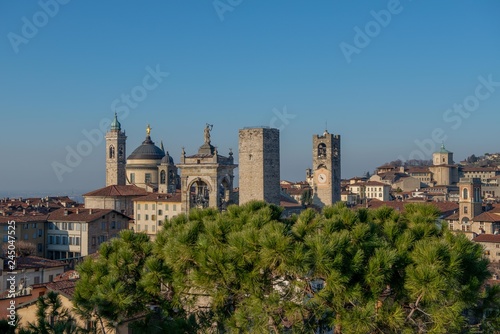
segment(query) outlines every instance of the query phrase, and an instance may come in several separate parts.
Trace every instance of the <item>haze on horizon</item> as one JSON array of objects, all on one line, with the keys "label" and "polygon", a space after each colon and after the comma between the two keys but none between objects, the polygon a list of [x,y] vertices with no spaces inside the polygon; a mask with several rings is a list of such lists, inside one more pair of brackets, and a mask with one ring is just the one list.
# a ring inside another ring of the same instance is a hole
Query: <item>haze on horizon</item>
[{"label": "haze on horizon", "polygon": [[147,124],[152,126],[151,137],[158,146],[162,142],[177,164],[182,147],[192,155],[203,142],[204,123],[214,124],[211,141],[225,156],[231,147],[238,162],[238,129],[248,126],[263,125],[281,128],[281,178],[296,181],[305,179],[305,169],[311,166],[312,136],[323,132],[327,123],[328,132],[342,135],[342,178],[354,177],[394,159],[426,158],[444,142],[457,162],[472,154],[500,152],[500,136],[497,129],[500,118],[500,26],[498,1],[442,1],[438,4],[421,1],[318,1],[313,4],[297,0],[276,3],[226,0],[188,3],[179,1],[124,2],[70,1],[42,0],[38,2],[4,2],[0,11],[0,74],[2,122],[0,126],[0,193],[86,192],[105,185],[104,142],[95,138],[85,156],[60,178],[54,171],[54,163],[66,164],[68,148],[75,150],[103,127],[102,120],[111,119],[116,111],[127,134],[127,156],[143,141]]}]

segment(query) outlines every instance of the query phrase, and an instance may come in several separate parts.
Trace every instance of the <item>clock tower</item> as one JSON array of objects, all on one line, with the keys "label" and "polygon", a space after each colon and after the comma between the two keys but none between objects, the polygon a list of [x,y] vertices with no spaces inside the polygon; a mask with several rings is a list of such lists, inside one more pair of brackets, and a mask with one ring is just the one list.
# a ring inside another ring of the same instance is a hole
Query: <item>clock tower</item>
[{"label": "clock tower", "polygon": [[321,207],[335,203],[341,199],[340,192],[341,168],[340,139],[340,135],[332,135],[326,129],[323,135],[313,135],[313,162],[312,175],[308,175],[313,189],[313,204]]}]

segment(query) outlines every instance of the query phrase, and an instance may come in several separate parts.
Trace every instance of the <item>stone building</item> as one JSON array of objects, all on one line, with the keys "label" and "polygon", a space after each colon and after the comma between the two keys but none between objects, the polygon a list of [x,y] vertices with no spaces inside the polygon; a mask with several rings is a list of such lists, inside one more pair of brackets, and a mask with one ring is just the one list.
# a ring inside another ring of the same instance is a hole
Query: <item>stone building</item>
[{"label": "stone building", "polygon": [[101,209],[63,208],[50,213],[48,217],[47,242],[47,258],[56,260],[78,258],[94,253],[98,250],[100,244],[118,235],[121,230],[129,228],[129,217],[119,212],[109,209]]},{"label": "stone building", "polygon": [[306,177],[311,180],[313,191],[313,203],[319,207],[332,204],[341,200],[341,148],[340,135],[332,135],[326,129],[323,135],[313,135],[313,154],[312,158],[313,166],[312,170],[308,170]]},{"label": "stone building", "polygon": [[115,210],[124,214],[133,217],[134,210],[132,199],[150,194],[146,190],[135,185],[111,185],[106,187],[102,188],[83,194],[85,208],[98,209],[108,209]]},{"label": "stone building", "polygon": [[262,200],[273,204],[280,205],[280,151],[279,130],[274,128],[262,127],[252,127],[239,130],[239,204],[241,205],[253,200]]},{"label": "stone building", "polygon": [[106,135],[106,186],[113,185],[125,185],[126,177],[125,173],[126,157],[126,138],[125,132],[121,130],[121,125],[117,119],[117,115],[115,112],[114,118],[110,126],[110,130]]},{"label": "stone building", "polygon": [[234,203],[233,194],[233,187],[234,175],[233,171],[237,166],[234,162],[232,151],[227,158],[219,154],[216,147],[211,144],[210,133],[212,129],[212,125],[207,124],[204,131],[204,143],[199,149],[197,154],[187,156],[183,147],[180,162],[177,166],[181,174],[181,189],[182,211],[187,213],[192,208],[203,208],[210,207],[222,210],[229,204]]}]

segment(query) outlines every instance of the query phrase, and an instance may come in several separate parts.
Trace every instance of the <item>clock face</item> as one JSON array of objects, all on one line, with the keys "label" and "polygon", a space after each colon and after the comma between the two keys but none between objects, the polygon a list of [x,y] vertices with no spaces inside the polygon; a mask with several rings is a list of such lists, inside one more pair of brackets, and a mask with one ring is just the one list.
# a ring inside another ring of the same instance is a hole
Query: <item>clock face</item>
[{"label": "clock face", "polygon": [[318,182],[321,184],[323,184],[327,182],[327,177],[325,173],[322,173],[318,174]]}]

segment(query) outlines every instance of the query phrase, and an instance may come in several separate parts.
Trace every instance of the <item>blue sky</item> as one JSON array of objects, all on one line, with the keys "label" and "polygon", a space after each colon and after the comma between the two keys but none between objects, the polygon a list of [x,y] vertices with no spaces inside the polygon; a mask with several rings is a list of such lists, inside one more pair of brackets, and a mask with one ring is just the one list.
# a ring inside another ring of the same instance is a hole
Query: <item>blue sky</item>
[{"label": "blue sky", "polygon": [[[498,126],[500,119],[500,1],[426,1],[422,0],[380,1],[319,0],[314,2],[294,0],[270,1],[229,0],[203,1],[121,1],[43,0],[39,1],[4,1],[0,3],[0,108],[2,115],[0,126],[0,193],[49,191],[53,193],[89,191],[105,185],[104,143],[92,144],[86,156],[58,178],[53,164],[66,165],[67,147],[75,150],[87,140],[82,131],[98,130],[100,121],[113,116],[112,104],[123,107],[122,96],[134,93],[138,99],[120,121],[128,136],[127,149],[128,154],[143,141],[147,124],[151,123],[153,140],[159,145],[161,139],[177,163],[183,145],[189,155],[203,143],[203,128],[206,122],[213,124],[212,141],[224,155],[233,147],[237,159],[238,129],[246,126],[273,125],[281,128],[281,179],[303,180],[306,168],[311,166],[312,135],[322,133],[328,121],[328,131],[342,135],[342,177],[353,177],[393,159],[425,156],[446,137],[445,144],[458,161],[473,153],[498,152],[500,145]],[[159,82],[147,81],[152,90],[142,88],[147,69],[170,73]],[[455,103],[465,105],[461,112],[452,109]]]}]

